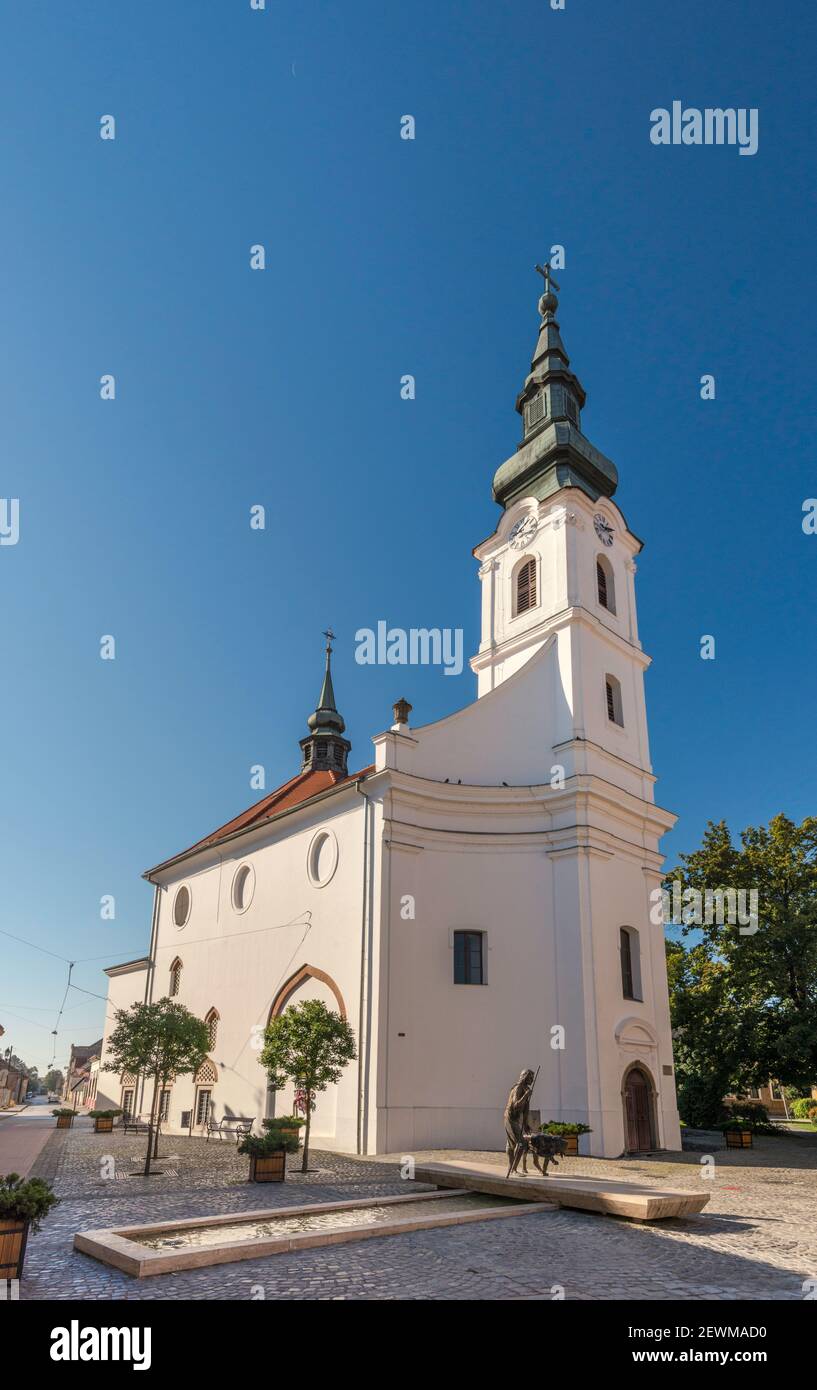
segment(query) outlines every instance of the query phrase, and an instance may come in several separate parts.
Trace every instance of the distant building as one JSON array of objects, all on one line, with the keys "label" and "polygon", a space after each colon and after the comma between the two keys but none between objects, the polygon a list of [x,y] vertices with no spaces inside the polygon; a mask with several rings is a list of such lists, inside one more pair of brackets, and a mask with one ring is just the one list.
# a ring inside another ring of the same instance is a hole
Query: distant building
[{"label": "distant building", "polygon": [[76,1109],[87,1102],[88,1084],[90,1080],[90,1066],[92,1059],[100,1059],[104,1040],[100,1039],[91,1045],[72,1045],[62,1097]]},{"label": "distant building", "polygon": [[[9,1047],[7,1058],[0,1057],[0,1110],[16,1104],[24,1098],[27,1086],[27,1073],[11,1064],[11,1051]],[[4,1035],[5,1031],[4,1027],[0,1024],[0,1038]]]},{"label": "distant building", "polygon": [[24,1099],[27,1086],[27,1074],[0,1061],[0,1110],[18,1104]]},{"label": "distant building", "polygon": [[[0,1110],[20,1103],[24,1098],[27,1090],[28,1080],[27,1072],[19,1067],[12,1065],[11,1061],[0,1057]],[[0,1026],[0,1035],[4,1031]]]},{"label": "distant building", "polygon": [[[778,1081],[771,1079],[760,1087],[749,1087],[746,1092],[739,1094],[729,1094],[724,1099],[727,1104],[734,1105],[739,1102],[762,1104],[771,1118],[788,1118],[791,1112],[790,1106],[786,1101],[782,1085]],[[817,1103],[817,1086],[811,1086],[811,1094]]]}]

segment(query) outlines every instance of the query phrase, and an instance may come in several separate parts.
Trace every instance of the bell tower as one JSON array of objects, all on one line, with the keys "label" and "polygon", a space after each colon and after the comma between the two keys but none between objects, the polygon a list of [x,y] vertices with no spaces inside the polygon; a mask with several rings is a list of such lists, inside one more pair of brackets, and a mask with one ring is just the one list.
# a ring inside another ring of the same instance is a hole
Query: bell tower
[{"label": "bell tower", "polygon": [[635,595],[635,557],[643,546],[612,499],[619,481],[615,465],[590,442],[581,428],[586,392],[571,367],[556,316],[558,301],[549,267],[537,267],[546,284],[538,303],[540,325],[530,370],[515,403],[524,428],[515,453],[498,468],[493,481],[493,496],[503,509],[495,533],[475,548],[482,588],[482,630],[479,651],[471,660],[481,698],[517,672],[550,639],[555,643],[558,675],[550,708],[541,711],[540,737],[547,734],[550,745],[587,741],[645,771],[650,767],[642,674],[649,663],[639,643]]}]

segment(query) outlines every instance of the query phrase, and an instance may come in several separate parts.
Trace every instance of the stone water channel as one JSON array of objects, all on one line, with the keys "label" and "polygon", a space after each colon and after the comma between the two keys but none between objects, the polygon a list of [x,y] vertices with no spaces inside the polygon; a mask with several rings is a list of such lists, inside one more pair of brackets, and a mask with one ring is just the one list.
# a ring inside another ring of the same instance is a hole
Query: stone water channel
[{"label": "stone water channel", "polygon": [[233,1241],[249,1241],[287,1235],[313,1233],[355,1227],[392,1224],[396,1221],[443,1215],[474,1213],[481,1209],[524,1208],[529,1205],[524,1201],[475,1193],[464,1195],[418,1200],[403,1204],[375,1204],[347,1209],[316,1212],[302,1211],[261,1220],[254,1219],[227,1224],[174,1229],[171,1233],[131,1234],[128,1238],[136,1244],[155,1250],[174,1250],[214,1246]]}]

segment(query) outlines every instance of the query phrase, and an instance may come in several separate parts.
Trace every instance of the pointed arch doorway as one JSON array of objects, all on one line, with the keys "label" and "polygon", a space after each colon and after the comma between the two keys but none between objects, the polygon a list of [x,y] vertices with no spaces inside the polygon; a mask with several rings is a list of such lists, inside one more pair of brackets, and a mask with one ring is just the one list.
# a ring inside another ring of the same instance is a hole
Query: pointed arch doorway
[{"label": "pointed arch doorway", "polygon": [[648,1152],[657,1148],[655,1117],[655,1090],[647,1069],[635,1063],[628,1069],[623,1080],[622,1093],[624,1115],[625,1149],[627,1153]]},{"label": "pointed arch doorway", "polygon": [[[345,1019],[347,1012],[343,996],[335,980],[326,972],[310,964],[303,964],[277,991],[270,1008],[269,1019],[281,1015],[289,1005],[297,1005],[308,999],[318,1000]],[[338,1084],[330,1084],[326,1089],[316,1095],[311,1120],[311,1139],[332,1141],[337,1136],[338,1116]],[[279,1092],[267,1090],[266,1118],[293,1112],[295,1091],[292,1083],[288,1082]]]}]

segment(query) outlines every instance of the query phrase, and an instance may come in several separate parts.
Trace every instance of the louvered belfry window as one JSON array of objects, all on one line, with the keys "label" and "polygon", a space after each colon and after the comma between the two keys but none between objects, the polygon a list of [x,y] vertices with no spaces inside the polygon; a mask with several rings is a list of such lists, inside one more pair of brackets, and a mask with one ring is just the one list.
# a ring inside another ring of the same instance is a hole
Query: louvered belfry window
[{"label": "louvered belfry window", "polygon": [[524,613],[536,605],[536,560],[530,559],[518,571],[516,581],[516,611],[517,615]]},{"label": "louvered belfry window", "polygon": [[607,581],[607,576],[604,567],[601,562],[597,562],[597,574],[598,596],[599,603],[604,607],[609,609]]},{"label": "louvered belfry window", "polygon": [[609,679],[606,683],[606,695],[608,719],[613,722],[620,722],[617,718],[615,691],[612,683]]},{"label": "louvered belfry window", "polygon": [[529,402],[526,408],[527,429],[530,430],[536,425],[544,419],[546,400],[544,392],[541,392]]}]

